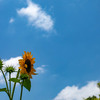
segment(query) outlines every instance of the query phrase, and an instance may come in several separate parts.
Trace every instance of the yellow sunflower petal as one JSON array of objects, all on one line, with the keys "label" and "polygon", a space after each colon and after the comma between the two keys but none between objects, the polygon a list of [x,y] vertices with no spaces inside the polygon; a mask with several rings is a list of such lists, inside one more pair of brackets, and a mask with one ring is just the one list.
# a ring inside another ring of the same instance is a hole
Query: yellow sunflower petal
[{"label": "yellow sunflower petal", "polygon": [[22,69],[22,67],[19,67],[17,68]]},{"label": "yellow sunflower petal", "polygon": [[31,73],[32,75],[36,75],[36,73],[32,72]]},{"label": "yellow sunflower petal", "polygon": [[31,64],[34,64],[35,63],[34,59],[31,59]]},{"label": "yellow sunflower petal", "polygon": [[26,63],[25,66],[26,69],[28,67]]},{"label": "yellow sunflower petal", "polygon": [[36,71],[33,67],[32,69],[32,73],[33,71],[36,72]]}]

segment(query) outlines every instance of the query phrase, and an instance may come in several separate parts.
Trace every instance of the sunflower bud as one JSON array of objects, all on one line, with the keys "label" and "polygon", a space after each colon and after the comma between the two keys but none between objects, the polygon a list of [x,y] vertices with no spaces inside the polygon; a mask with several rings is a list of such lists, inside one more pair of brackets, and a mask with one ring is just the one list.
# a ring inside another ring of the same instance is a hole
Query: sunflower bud
[{"label": "sunflower bud", "polygon": [[15,72],[15,68],[13,66],[9,66],[5,68],[5,71],[11,73]]},{"label": "sunflower bud", "polygon": [[97,86],[100,90],[100,82],[99,83],[98,81]]},{"label": "sunflower bud", "polygon": [[25,79],[29,79],[29,75],[25,74],[21,74],[20,77],[20,79],[24,80]]},{"label": "sunflower bud", "polygon": [[3,66],[3,62],[0,58],[0,70],[1,70]]}]

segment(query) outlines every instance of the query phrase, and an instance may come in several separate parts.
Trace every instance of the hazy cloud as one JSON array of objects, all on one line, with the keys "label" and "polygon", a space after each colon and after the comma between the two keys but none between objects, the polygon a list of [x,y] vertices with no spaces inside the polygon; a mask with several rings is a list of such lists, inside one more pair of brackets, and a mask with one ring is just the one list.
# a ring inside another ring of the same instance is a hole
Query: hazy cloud
[{"label": "hazy cloud", "polygon": [[13,23],[14,22],[14,18],[11,18],[9,21],[9,23]]},{"label": "hazy cloud", "polygon": [[38,74],[39,73],[44,73],[45,71],[45,67],[48,65],[42,65],[36,68]]}]

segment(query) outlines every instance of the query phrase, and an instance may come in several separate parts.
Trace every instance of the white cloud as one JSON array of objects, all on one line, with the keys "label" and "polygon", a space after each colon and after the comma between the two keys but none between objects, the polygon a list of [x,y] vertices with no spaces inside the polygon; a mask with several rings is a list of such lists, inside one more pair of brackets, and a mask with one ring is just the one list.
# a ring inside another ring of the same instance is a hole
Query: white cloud
[{"label": "white cloud", "polygon": [[9,23],[13,23],[14,21],[14,19],[12,17],[9,21]]},{"label": "white cloud", "polygon": [[90,82],[86,85],[81,88],[78,88],[78,86],[71,86],[73,87],[68,86],[63,89],[54,99],[55,100],[83,100],[83,98],[86,98],[90,96],[96,95],[96,97],[99,93],[100,92],[98,88],[97,87],[97,81],[92,81]]},{"label": "white cloud", "polygon": [[[18,70],[19,64],[18,60],[23,58],[20,56],[17,57],[8,59],[9,60],[3,60],[3,64],[4,64],[3,70],[4,70],[6,66],[14,66],[16,70]],[[48,66],[46,65],[41,65],[41,66],[36,68],[36,72],[39,73],[44,73],[45,71],[44,67],[45,69],[45,66]],[[0,71],[0,84],[4,83],[4,79],[2,73]],[[10,77],[16,77],[16,72],[11,74],[13,75]],[[9,78],[8,74],[7,76],[7,80]]]},{"label": "white cloud", "polygon": [[54,23],[50,15],[47,14],[39,5],[34,3],[35,2],[31,2],[31,0],[27,0],[28,6],[26,8],[22,8],[19,10],[17,10],[17,13],[22,16],[26,16],[27,17],[29,22],[31,25],[45,30],[48,31],[53,29],[53,25]]},{"label": "white cloud", "polygon": [[37,73],[44,73],[45,71],[45,67],[48,65],[42,65],[36,68]]}]

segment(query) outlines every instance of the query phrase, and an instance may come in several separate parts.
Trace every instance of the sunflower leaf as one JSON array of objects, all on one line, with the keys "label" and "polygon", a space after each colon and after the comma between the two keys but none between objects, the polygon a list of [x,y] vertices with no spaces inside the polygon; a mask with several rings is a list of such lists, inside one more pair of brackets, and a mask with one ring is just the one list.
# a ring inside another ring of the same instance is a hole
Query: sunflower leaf
[{"label": "sunflower leaf", "polygon": [[14,78],[10,78],[9,81],[16,82],[16,83],[20,83],[20,79]]},{"label": "sunflower leaf", "polygon": [[23,85],[29,92],[31,88],[31,81],[29,79],[25,79],[27,80],[24,80]]},{"label": "sunflower leaf", "polygon": [[1,87],[0,92],[7,92],[6,88],[2,88]]}]

